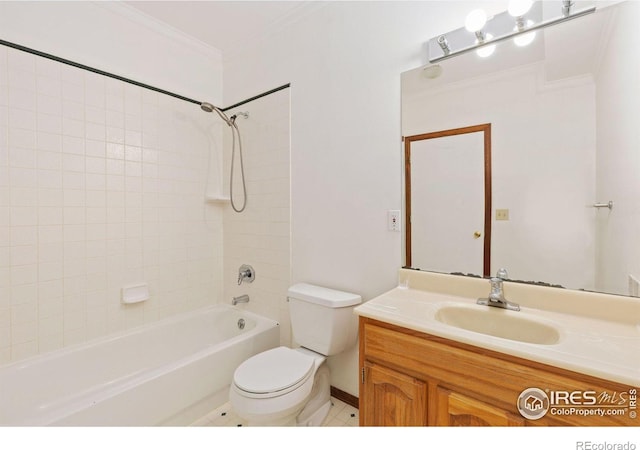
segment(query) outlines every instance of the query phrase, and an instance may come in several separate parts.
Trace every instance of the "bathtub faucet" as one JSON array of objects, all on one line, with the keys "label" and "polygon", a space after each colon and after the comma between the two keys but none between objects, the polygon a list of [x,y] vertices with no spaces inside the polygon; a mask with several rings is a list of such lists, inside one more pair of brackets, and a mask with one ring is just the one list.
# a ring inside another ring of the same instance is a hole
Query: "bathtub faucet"
[{"label": "bathtub faucet", "polygon": [[236,305],[239,303],[247,303],[250,301],[249,296],[245,294],[237,297],[234,297],[232,301],[232,305]]},{"label": "bathtub faucet", "polygon": [[240,266],[238,274],[238,285],[241,285],[243,281],[246,281],[250,283],[254,281],[255,277],[255,272],[253,268],[249,265],[244,264]]}]

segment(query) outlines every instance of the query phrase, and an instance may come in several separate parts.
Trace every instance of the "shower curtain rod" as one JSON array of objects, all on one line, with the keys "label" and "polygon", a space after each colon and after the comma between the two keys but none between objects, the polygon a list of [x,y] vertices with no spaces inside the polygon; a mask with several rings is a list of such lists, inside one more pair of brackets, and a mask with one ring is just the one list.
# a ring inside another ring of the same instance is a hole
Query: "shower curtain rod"
[{"label": "shower curtain rod", "polygon": [[[162,89],[121,76],[79,63],[37,50],[14,43],[0,39],[0,44],[11,48],[75,67],[131,84],[160,93],[185,101],[199,105],[203,104],[202,102]],[[257,95],[227,107],[220,108],[223,112],[276,92],[291,87],[289,83]]]}]

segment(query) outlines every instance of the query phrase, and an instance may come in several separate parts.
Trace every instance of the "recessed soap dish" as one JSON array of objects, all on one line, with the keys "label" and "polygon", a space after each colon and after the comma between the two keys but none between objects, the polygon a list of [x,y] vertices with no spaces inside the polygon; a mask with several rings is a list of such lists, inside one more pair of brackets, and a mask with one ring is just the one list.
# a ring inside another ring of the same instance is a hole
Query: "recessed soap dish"
[{"label": "recessed soap dish", "polygon": [[136,303],[148,300],[150,296],[148,285],[145,282],[140,284],[130,285],[122,287],[122,296],[121,301],[125,304],[129,304]]},{"label": "recessed soap dish", "polygon": [[206,197],[205,195],[205,200],[207,203],[216,204],[225,204],[230,202],[230,198],[228,197],[223,196],[219,195],[207,195]]}]

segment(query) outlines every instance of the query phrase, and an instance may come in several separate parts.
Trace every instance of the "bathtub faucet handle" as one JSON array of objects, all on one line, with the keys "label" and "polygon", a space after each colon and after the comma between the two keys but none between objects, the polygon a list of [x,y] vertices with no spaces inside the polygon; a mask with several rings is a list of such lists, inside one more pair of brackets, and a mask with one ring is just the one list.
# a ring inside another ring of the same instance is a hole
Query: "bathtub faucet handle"
[{"label": "bathtub faucet handle", "polygon": [[255,272],[253,268],[249,265],[244,264],[240,266],[238,274],[238,285],[241,285],[243,281],[246,281],[250,283],[254,281],[255,277]]}]

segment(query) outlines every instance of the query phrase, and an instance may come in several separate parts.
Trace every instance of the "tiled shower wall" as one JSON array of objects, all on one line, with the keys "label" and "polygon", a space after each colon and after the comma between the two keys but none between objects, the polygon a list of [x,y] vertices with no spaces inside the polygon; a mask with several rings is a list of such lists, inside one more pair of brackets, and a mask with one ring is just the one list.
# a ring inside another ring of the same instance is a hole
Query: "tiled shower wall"
[{"label": "tiled shower wall", "polygon": [[[249,294],[250,303],[241,307],[281,322],[281,344],[291,345],[289,313],[286,299],[288,287],[291,283],[290,206],[290,89],[288,88],[241,106],[229,114],[239,111],[248,113],[248,119],[238,115],[237,123],[241,133],[248,198],[246,210],[240,214],[233,212],[230,206],[225,206],[224,227],[224,293],[223,302],[229,303],[235,295]],[[255,282],[237,285],[238,270],[242,264],[250,264],[256,272]],[[239,173],[239,159],[235,161],[234,194],[237,206],[241,206],[242,192]],[[228,193],[231,142],[225,142],[224,189]],[[231,133],[225,129],[225,141],[230,140]]]},{"label": "tiled shower wall", "polygon": [[[222,208],[204,204],[204,193],[220,181],[208,176],[209,156],[219,154],[220,124],[193,104],[26,53],[0,46],[0,363],[16,360],[149,322],[202,305],[219,302],[222,292]],[[146,281],[151,291],[150,301],[123,306],[120,301],[122,286]]]}]

